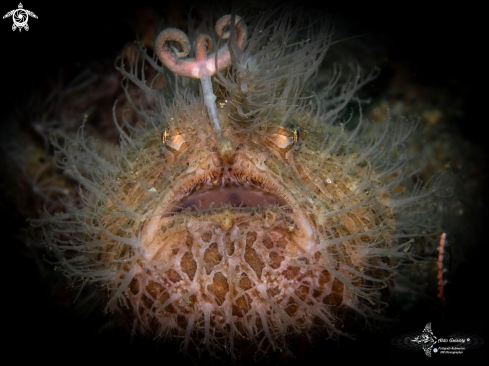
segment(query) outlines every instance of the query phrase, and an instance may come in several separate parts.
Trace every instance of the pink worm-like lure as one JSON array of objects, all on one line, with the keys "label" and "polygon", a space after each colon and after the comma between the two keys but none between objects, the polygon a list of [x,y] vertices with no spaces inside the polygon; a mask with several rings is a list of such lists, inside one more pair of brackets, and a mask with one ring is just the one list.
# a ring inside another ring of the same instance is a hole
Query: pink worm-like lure
[{"label": "pink worm-like lure", "polygon": [[[228,42],[222,47],[211,55],[206,55],[212,49],[212,41],[209,35],[205,34],[201,34],[197,37],[195,58],[188,58],[191,48],[189,39],[185,33],[178,29],[174,28],[168,28],[160,33],[156,39],[155,44],[156,53],[161,62],[170,70],[180,76],[192,78],[200,79],[203,91],[205,104],[208,111],[210,120],[215,131],[219,131],[221,129],[215,101],[216,97],[213,92],[212,85],[210,77],[215,75],[218,69],[220,71],[228,67],[231,63],[231,57]],[[238,15],[235,16],[236,34],[236,39],[237,45],[241,48],[247,36],[247,26]],[[225,27],[230,26],[231,22],[231,15],[225,15],[216,22],[215,29],[218,36],[227,40],[230,36],[230,31],[224,32]],[[178,51],[174,46],[168,45],[170,41],[178,42],[182,49],[182,52]]]}]

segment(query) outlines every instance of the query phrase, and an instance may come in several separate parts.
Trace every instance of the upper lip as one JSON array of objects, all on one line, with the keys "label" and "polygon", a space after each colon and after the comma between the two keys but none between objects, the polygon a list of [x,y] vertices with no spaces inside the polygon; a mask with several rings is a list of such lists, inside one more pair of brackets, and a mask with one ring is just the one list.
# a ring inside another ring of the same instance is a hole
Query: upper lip
[{"label": "upper lip", "polygon": [[279,193],[275,183],[264,179],[260,175],[249,171],[224,167],[219,170],[212,170],[203,175],[195,177],[185,182],[176,190],[172,198],[167,213],[175,214],[185,210],[193,211],[214,209],[222,207],[260,207],[272,205],[285,206],[289,204],[288,200]]}]

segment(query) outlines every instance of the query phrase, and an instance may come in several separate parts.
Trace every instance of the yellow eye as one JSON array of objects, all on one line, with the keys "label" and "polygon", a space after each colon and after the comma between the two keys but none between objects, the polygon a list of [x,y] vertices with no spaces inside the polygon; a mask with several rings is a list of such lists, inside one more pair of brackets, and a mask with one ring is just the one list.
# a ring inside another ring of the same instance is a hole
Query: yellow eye
[{"label": "yellow eye", "polygon": [[282,154],[284,154],[294,147],[299,141],[300,137],[300,131],[298,127],[294,126],[288,128],[281,126],[277,127],[279,128],[274,128],[273,132],[267,137],[268,145],[278,151]]},{"label": "yellow eye", "polygon": [[188,146],[188,144],[185,139],[186,135],[178,129],[166,129],[162,131],[160,138],[161,144],[167,149],[172,152],[179,152]]}]

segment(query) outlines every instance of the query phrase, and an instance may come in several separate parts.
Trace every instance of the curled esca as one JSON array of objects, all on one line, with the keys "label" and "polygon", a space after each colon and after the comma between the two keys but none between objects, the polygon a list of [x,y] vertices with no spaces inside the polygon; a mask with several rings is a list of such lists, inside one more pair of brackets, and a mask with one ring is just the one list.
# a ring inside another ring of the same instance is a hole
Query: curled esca
[{"label": "curled esca", "polygon": [[[212,49],[212,41],[209,35],[204,34],[200,34],[197,39],[196,46],[196,58],[191,58],[187,57],[192,49],[187,35],[181,30],[174,28],[168,28],[160,33],[156,39],[155,44],[156,53],[161,62],[169,69],[178,75],[190,78],[196,78],[201,79],[203,75],[212,76],[216,75],[216,70],[223,70],[231,64],[231,57],[227,41],[220,49],[209,55],[207,53]],[[247,35],[247,26],[240,16],[235,15],[236,35],[236,42],[241,49]],[[223,31],[230,25],[231,15],[225,15],[216,22],[215,30],[218,36],[223,39],[228,39],[230,36],[230,31]],[[177,42],[180,46],[182,50],[181,52],[170,44],[171,41]]]}]

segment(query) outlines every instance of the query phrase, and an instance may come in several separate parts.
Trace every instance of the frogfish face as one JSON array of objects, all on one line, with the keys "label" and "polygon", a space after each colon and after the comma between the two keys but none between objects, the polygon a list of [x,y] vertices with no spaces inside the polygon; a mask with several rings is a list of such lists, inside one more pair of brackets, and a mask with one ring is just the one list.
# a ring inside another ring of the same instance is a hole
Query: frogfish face
[{"label": "frogfish face", "polygon": [[[106,311],[114,313],[133,332],[161,338],[174,337],[181,340],[181,349],[188,353],[195,347],[215,355],[228,352],[233,356],[244,348],[265,354],[271,351],[288,353],[291,338],[318,334],[328,336],[348,335],[349,325],[368,321],[379,316],[387,287],[393,282],[399,263],[412,260],[411,253],[415,237],[423,237],[413,218],[423,219],[423,208],[430,195],[418,186],[409,188],[406,170],[407,157],[400,152],[411,126],[405,123],[393,128],[391,121],[373,138],[364,137],[362,123],[353,131],[346,131],[338,114],[368,77],[360,78],[356,73],[339,87],[339,76],[334,73],[324,100],[311,103],[300,94],[311,68],[317,68],[329,44],[328,36],[290,47],[280,47],[288,33],[276,24],[287,24],[287,19],[280,18],[271,23],[267,17],[258,17],[251,25],[271,32],[255,32],[229,70],[215,79],[224,96],[218,103],[218,115],[222,129],[215,131],[199,98],[180,93],[168,103],[163,94],[143,83],[135,71],[120,67],[122,73],[160,103],[151,111],[138,111],[144,118],[130,136],[121,128],[121,144],[118,155],[111,161],[103,158],[81,134],[76,142],[55,145],[65,156],[63,163],[82,184],[82,206],[39,220],[46,242],[57,250],[67,275],[81,279],[84,284],[101,283],[107,300]],[[142,55],[141,60],[151,60],[157,80],[165,73],[148,55]],[[297,56],[309,56],[298,65]]]},{"label": "frogfish face", "polygon": [[[392,260],[369,254],[379,244],[388,251],[395,247],[388,233],[394,229],[383,221],[392,219],[391,213],[381,204],[364,192],[367,168],[345,174],[348,155],[317,158],[324,152],[318,150],[325,135],[301,132],[298,125],[288,128],[278,125],[252,131],[248,136],[235,128],[227,128],[220,137],[210,137],[209,122],[204,118],[180,119],[176,124],[163,132],[164,155],[154,162],[152,178],[131,194],[151,196],[146,187],[155,188],[153,208],[147,214],[151,217],[138,227],[138,258],[128,270],[132,278],[126,294],[131,310],[129,322],[141,322],[141,327],[154,326],[152,331],[200,337],[214,337],[219,334],[233,341],[240,334],[256,339],[257,345],[282,349],[286,343],[285,336],[291,333],[302,334],[323,328],[330,333],[340,333],[346,316],[356,309],[362,315],[373,314],[379,307],[380,289],[385,286],[392,270]],[[174,177],[170,182],[157,176],[156,172]],[[114,302],[114,309],[122,311],[121,304]],[[307,118],[296,123],[307,127]],[[222,112],[220,121],[227,120]]]}]

